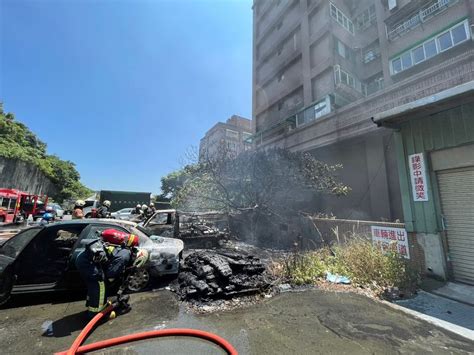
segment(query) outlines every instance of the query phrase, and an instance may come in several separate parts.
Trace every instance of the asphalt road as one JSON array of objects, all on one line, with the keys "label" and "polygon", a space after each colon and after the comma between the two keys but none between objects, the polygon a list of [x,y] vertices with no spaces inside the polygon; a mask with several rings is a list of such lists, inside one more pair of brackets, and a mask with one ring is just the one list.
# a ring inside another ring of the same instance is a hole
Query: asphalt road
[{"label": "asphalt road", "polygon": [[[167,328],[184,327],[211,331],[230,341],[241,354],[379,354],[413,353],[466,354],[474,350],[474,343],[449,333],[423,321],[413,318],[363,296],[347,293],[333,293],[317,290],[294,293],[285,293],[258,304],[237,310],[201,315],[188,313],[171,292],[165,290],[132,295],[132,312],[98,327],[88,340],[89,342],[146,330]],[[82,295],[47,295],[39,297],[18,297],[8,308],[0,310],[0,349],[3,354],[51,353],[68,348],[86,322],[84,318]],[[119,354],[153,353],[168,354],[217,354],[222,353],[216,346],[196,339],[170,338],[137,343],[129,346],[101,352]]]}]

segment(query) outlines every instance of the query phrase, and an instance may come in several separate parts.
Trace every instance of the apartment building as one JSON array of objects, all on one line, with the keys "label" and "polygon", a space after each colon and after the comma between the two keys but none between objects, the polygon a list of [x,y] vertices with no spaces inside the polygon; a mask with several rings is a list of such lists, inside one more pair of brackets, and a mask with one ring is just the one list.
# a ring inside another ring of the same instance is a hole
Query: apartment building
[{"label": "apartment building", "polygon": [[371,119],[375,115],[472,80],[474,76],[472,29],[474,0],[254,0],[253,13],[253,107],[254,143],[257,148],[276,146],[313,152],[321,160],[343,164],[342,178],[354,191],[345,199],[315,200],[315,208],[332,212],[342,218],[404,220],[396,151],[396,132],[388,126],[378,128]]},{"label": "apartment building", "polygon": [[251,139],[253,130],[252,129],[252,121],[249,119],[235,115],[233,115],[225,122],[219,122],[206,132],[205,136],[200,140],[199,153],[199,160],[211,159],[217,155],[219,151],[225,151],[229,154],[235,156],[246,150],[252,149]]}]

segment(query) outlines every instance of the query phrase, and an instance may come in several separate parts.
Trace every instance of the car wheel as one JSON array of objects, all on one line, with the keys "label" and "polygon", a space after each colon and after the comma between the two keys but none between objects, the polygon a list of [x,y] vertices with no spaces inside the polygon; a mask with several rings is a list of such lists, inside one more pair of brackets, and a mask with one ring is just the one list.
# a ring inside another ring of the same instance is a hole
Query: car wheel
[{"label": "car wheel", "polygon": [[129,280],[127,286],[128,290],[133,291],[131,292],[136,292],[140,291],[144,289],[148,286],[150,280],[150,276],[149,272],[145,269],[141,269],[136,271],[132,274],[129,276]]},{"label": "car wheel", "polygon": [[7,269],[0,278],[0,306],[6,303],[7,303],[11,296],[11,291],[13,287],[14,279],[13,273],[11,271]]}]

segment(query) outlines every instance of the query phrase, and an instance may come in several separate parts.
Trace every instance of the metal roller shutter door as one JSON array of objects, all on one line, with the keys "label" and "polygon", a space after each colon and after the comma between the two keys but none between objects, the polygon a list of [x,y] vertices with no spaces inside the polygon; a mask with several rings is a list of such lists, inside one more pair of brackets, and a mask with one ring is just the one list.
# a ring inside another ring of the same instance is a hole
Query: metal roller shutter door
[{"label": "metal roller shutter door", "polygon": [[441,171],[437,172],[443,214],[445,218],[446,224],[449,253],[452,264],[454,277],[457,281],[474,284],[474,167]]}]

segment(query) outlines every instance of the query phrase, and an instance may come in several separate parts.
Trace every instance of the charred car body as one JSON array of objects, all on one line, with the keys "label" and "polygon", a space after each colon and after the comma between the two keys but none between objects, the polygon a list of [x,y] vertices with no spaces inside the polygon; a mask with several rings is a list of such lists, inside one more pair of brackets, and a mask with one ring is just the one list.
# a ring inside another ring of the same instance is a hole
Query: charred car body
[{"label": "charred car body", "polygon": [[126,233],[132,233],[138,235],[140,247],[148,250],[150,256],[145,269],[142,273],[138,274],[130,284],[130,290],[136,291],[146,286],[150,278],[168,274],[177,274],[179,270],[179,263],[182,256],[183,242],[177,239],[149,235],[134,223],[125,221],[86,219],[55,223],[42,227],[35,227],[23,230],[3,243],[0,247],[0,304],[5,303],[9,298],[11,294],[37,292],[68,290],[85,287],[75,267],[75,258],[84,248],[81,240],[97,238],[102,230],[113,228]]},{"label": "charred car body", "polygon": [[166,210],[158,210],[149,218],[140,224],[147,230],[149,234],[178,238],[184,241],[187,248],[210,248],[218,246],[220,240],[227,239],[229,235],[226,231],[228,228],[227,218],[220,212],[184,212],[172,209]]}]

